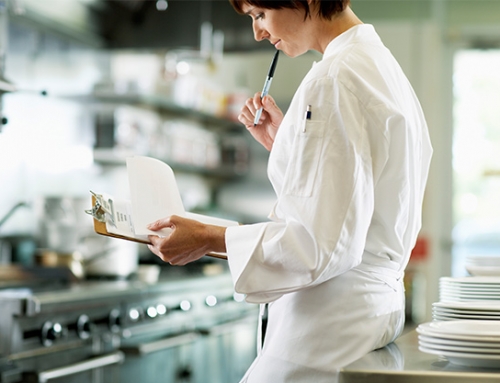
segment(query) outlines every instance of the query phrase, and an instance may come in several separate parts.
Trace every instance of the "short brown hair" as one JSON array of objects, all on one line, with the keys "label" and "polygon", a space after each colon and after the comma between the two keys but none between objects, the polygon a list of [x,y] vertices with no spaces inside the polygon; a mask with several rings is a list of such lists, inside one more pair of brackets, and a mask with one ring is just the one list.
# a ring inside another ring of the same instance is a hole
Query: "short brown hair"
[{"label": "short brown hair", "polygon": [[[297,9],[303,8],[306,12],[306,18],[310,13],[310,8],[307,0],[229,0],[235,11],[243,15],[243,6],[246,4],[265,9],[280,9],[284,8]],[[312,0],[319,4],[318,15],[326,19],[330,19],[337,14],[343,11],[350,2],[350,0]]]}]

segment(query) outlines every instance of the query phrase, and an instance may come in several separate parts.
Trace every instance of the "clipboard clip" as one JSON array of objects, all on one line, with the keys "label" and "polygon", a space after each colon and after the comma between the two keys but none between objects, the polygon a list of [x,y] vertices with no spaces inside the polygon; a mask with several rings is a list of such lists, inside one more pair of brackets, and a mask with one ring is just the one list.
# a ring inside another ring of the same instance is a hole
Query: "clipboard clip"
[{"label": "clipboard clip", "polygon": [[103,196],[90,191],[90,192],[93,196],[94,204],[91,209],[85,210],[85,214],[86,213],[90,215],[95,219],[100,222],[104,222],[103,223],[107,222],[106,214],[111,215],[112,217],[112,212],[106,207],[106,203],[103,200]]}]

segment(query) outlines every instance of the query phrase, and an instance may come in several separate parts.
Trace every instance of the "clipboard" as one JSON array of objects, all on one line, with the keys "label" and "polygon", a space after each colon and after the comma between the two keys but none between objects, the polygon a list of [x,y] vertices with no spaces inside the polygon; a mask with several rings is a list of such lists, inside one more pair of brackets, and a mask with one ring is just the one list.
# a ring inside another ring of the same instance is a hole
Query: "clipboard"
[{"label": "clipboard", "polygon": [[[105,205],[102,201],[102,197],[94,192],[90,191],[91,195],[92,208],[84,211],[93,217],[93,222],[94,230],[97,234],[101,235],[114,238],[131,241],[148,245],[152,242],[145,240],[129,236],[124,236],[109,232],[106,225],[107,217],[111,214],[108,210]],[[206,256],[220,259],[227,260],[227,256],[223,254],[217,253],[207,253]]]}]

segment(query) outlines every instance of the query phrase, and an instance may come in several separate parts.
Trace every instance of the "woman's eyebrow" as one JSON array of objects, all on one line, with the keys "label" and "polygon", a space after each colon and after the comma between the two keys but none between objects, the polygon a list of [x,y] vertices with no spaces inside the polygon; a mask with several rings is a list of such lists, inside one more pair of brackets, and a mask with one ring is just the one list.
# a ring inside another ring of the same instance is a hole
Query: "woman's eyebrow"
[{"label": "woman's eyebrow", "polygon": [[254,8],[249,9],[247,12],[243,13],[246,15],[251,15],[251,14],[254,10]]}]

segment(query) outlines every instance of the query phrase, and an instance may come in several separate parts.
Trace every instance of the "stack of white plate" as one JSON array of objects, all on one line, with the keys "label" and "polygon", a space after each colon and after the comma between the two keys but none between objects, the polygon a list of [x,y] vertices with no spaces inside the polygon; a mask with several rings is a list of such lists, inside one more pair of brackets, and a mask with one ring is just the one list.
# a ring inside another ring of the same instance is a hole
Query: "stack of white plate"
[{"label": "stack of white plate", "polygon": [[426,353],[437,355],[445,357],[452,363],[464,366],[495,368],[500,368],[500,321],[488,321],[461,320],[457,321],[450,321],[430,322],[421,324],[416,328],[419,335],[419,350]]},{"label": "stack of white plate", "polygon": [[466,302],[437,302],[433,303],[432,312],[433,319],[437,321],[462,320],[500,320],[500,301],[468,301]]},{"label": "stack of white plate", "polygon": [[476,276],[500,276],[500,256],[467,256],[465,262],[465,268],[471,275]]},{"label": "stack of white plate", "polygon": [[471,277],[461,277],[457,278],[449,277],[440,277],[439,291],[440,301],[445,302],[478,301],[500,301],[500,276],[475,276]]}]

